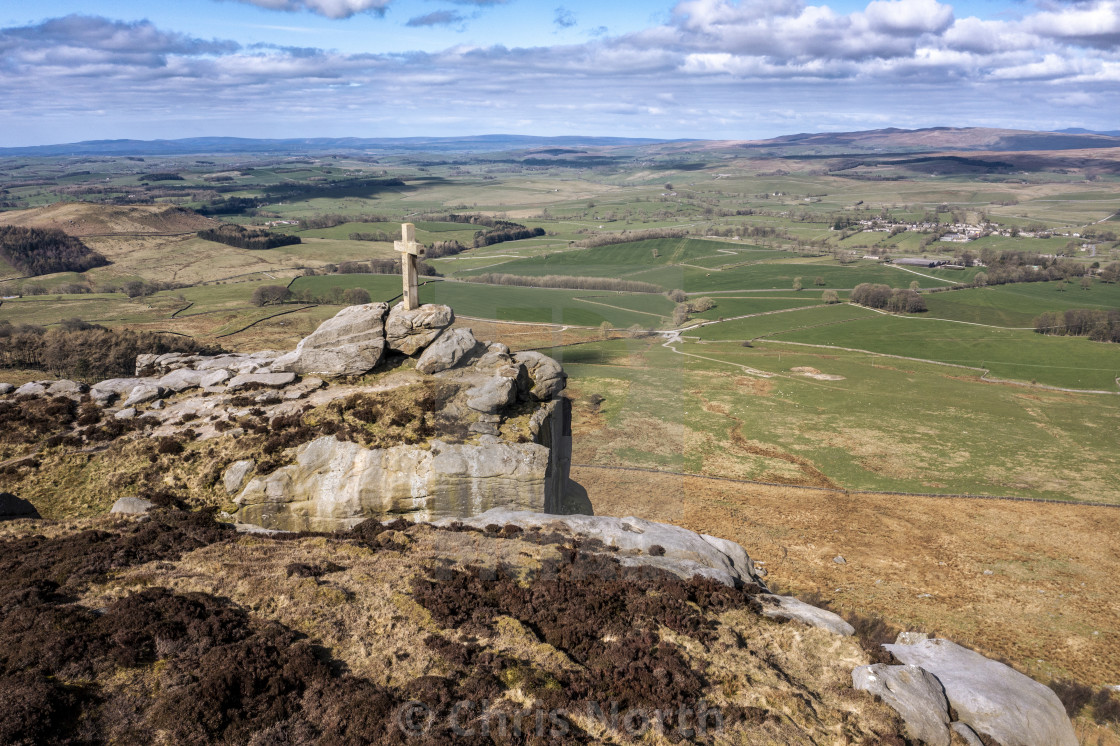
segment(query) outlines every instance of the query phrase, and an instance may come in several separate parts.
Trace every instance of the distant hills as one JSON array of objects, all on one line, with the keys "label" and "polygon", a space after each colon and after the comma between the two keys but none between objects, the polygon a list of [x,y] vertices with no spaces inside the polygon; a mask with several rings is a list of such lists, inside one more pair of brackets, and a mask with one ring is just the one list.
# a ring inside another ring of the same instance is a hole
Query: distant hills
[{"label": "distant hills", "polygon": [[581,136],[547,137],[496,134],[456,137],[356,138],[261,139],[227,137],[203,137],[166,140],[97,140],[65,144],[4,148],[0,148],[0,157],[113,156],[162,156],[228,153],[299,153],[357,151],[400,152],[495,152],[519,149],[549,147],[620,147],[659,144],[667,141],[658,139]]},{"label": "distant hills", "polygon": [[1120,148],[1120,131],[1098,132],[1075,128],[1054,132],[985,128],[935,127],[911,130],[895,128],[849,132],[799,133],[763,140],[685,140],[584,136],[542,137],[502,134],[454,137],[258,139],[230,137],[203,137],[166,140],[97,140],[65,144],[0,148],[0,157],[119,156],[175,156],[230,153],[299,154],[354,152],[381,153],[493,153],[509,151],[537,151],[537,155],[564,155],[574,148],[638,148],[658,150],[746,148],[758,155],[820,155],[873,154],[957,151],[1021,152]]}]

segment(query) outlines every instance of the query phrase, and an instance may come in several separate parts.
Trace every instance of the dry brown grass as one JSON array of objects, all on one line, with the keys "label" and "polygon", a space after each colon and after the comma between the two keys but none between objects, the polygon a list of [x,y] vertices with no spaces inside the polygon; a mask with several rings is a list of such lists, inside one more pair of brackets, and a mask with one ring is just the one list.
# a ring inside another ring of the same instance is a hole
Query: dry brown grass
[{"label": "dry brown grass", "polygon": [[[821,592],[836,608],[881,616],[897,624],[940,634],[990,655],[1003,657],[1044,682],[1052,677],[1071,678],[1096,685],[1113,683],[1120,668],[1120,607],[1115,603],[1114,580],[1120,573],[1115,537],[1120,533],[1120,510],[1082,506],[838,493],[731,483],[699,478],[578,468],[572,476],[587,488],[597,514],[641,516],[736,540],[767,565],[772,582],[795,592]],[[839,554],[848,561],[842,566],[831,561]]]}]

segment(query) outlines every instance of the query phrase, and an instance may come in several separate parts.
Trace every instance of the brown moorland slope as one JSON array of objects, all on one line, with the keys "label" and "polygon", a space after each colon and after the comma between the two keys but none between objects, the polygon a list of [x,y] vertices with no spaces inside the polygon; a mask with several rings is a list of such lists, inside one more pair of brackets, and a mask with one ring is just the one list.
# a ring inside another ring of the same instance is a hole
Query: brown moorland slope
[{"label": "brown moorland slope", "polygon": [[2,217],[3,223],[18,226],[44,228],[56,228],[76,237],[122,234],[156,235],[161,234],[185,234],[215,226],[218,222],[187,209],[169,205],[131,205],[121,206],[79,202],[61,202],[28,210],[7,212]]},{"label": "brown moorland slope", "polygon": [[818,594],[838,610],[877,615],[897,625],[934,632],[991,656],[1005,659],[1038,679],[1071,678],[1096,685],[1115,684],[1120,667],[1120,607],[1115,594],[1115,578],[1120,576],[1120,509],[1040,503],[828,492],[653,473],[574,467],[572,476],[587,489],[596,514],[633,515],[735,540],[765,564],[768,583],[799,594]]}]

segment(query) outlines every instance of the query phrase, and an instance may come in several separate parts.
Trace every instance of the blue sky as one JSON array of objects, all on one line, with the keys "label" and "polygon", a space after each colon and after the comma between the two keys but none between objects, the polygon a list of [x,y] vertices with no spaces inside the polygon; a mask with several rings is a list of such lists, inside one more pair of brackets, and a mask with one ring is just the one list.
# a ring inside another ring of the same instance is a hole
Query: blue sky
[{"label": "blue sky", "polygon": [[813,1],[809,0],[681,0],[662,4],[647,2],[488,0],[176,0],[172,2],[41,0],[35,3],[0,1],[0,147],[109,138],[169,138],[212,135],[267,137],[461,135],[490,133],[615,135],[678,138],[756,139],[795,132],[948,125],[1037,129],[1120,128],[1120,0],[975,0],[953,4],[930,0]]}]

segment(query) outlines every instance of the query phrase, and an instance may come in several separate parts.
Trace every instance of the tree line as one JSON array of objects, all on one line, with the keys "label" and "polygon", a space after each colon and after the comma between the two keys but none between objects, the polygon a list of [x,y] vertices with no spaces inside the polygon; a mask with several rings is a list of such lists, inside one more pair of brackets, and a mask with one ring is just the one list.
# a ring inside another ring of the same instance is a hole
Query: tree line
[{"label": "tree line", "polygon": [[235,224],[225,224],[215,228],[198,231],[197,237],[238,248],[252,250],[263,250],[302,243],[300,237],[291,235],[273,234],[266,230],[251,230]]},{"label": "tree line", "polygon": [[26,275],[39,275],[60,272],[81,272],[110,263],[104,256],[85,245],[81,240],[58,229],[29,228],[9,225],[0,227],[0,257]]},{"label": "tree line", "polygon": [[870,308],[883,309],[894,312],[916,313],[927,311],[927,307],[925,301],[917,291],[910,289],[893,289],[889,286],[884,284],[861,283],[852,290],[850,296],[850,301]]},{"label": "tree line", "polygon": [[0,367],[43,370],[55,375],[74,379],[97,380],[134,375],[136,356],[140,354],[163,354],[174,352],[211,355],[225,352],[220,347],[203,344],[189,337],[156,332],[138,332],[130,330],[115,330],[76,319],[68,319],[51,328],[0,321]]},{"label": "tree line", "polygon": [[689,234],[687,230],[679,228],[660,228],[656,229],[640,230],[633,231],[629,230],[618,233],[600,234],[579,241],[575,244],[580,247],[589,248],[647,240],[667,238],[686,238]]},{"label": "tree line", "polygon": [[661,293],[663,288],[650,283],[610,278],[557,275],[535,276],[526,276],[496,273],[488,273],[469,277],[462,278],[463,281],[476,283],[527,287],[615,291],[641,293]]},{"label": "tree line", "polygon": [[473,247],[478,248],[504,242],[526,239],[545,235],[545,231],[542,227],[531,228],[515,223],[512,223],[485,231],[477,231],[473,240]]},{"label": "tree line", "polygon": [[1120,309],[1069,309],[1063,312],[1045,312],[1034,319],[1035,332],[1040,334],[1066,336],[1087,336],[1091,341],[1120,343]]}]

